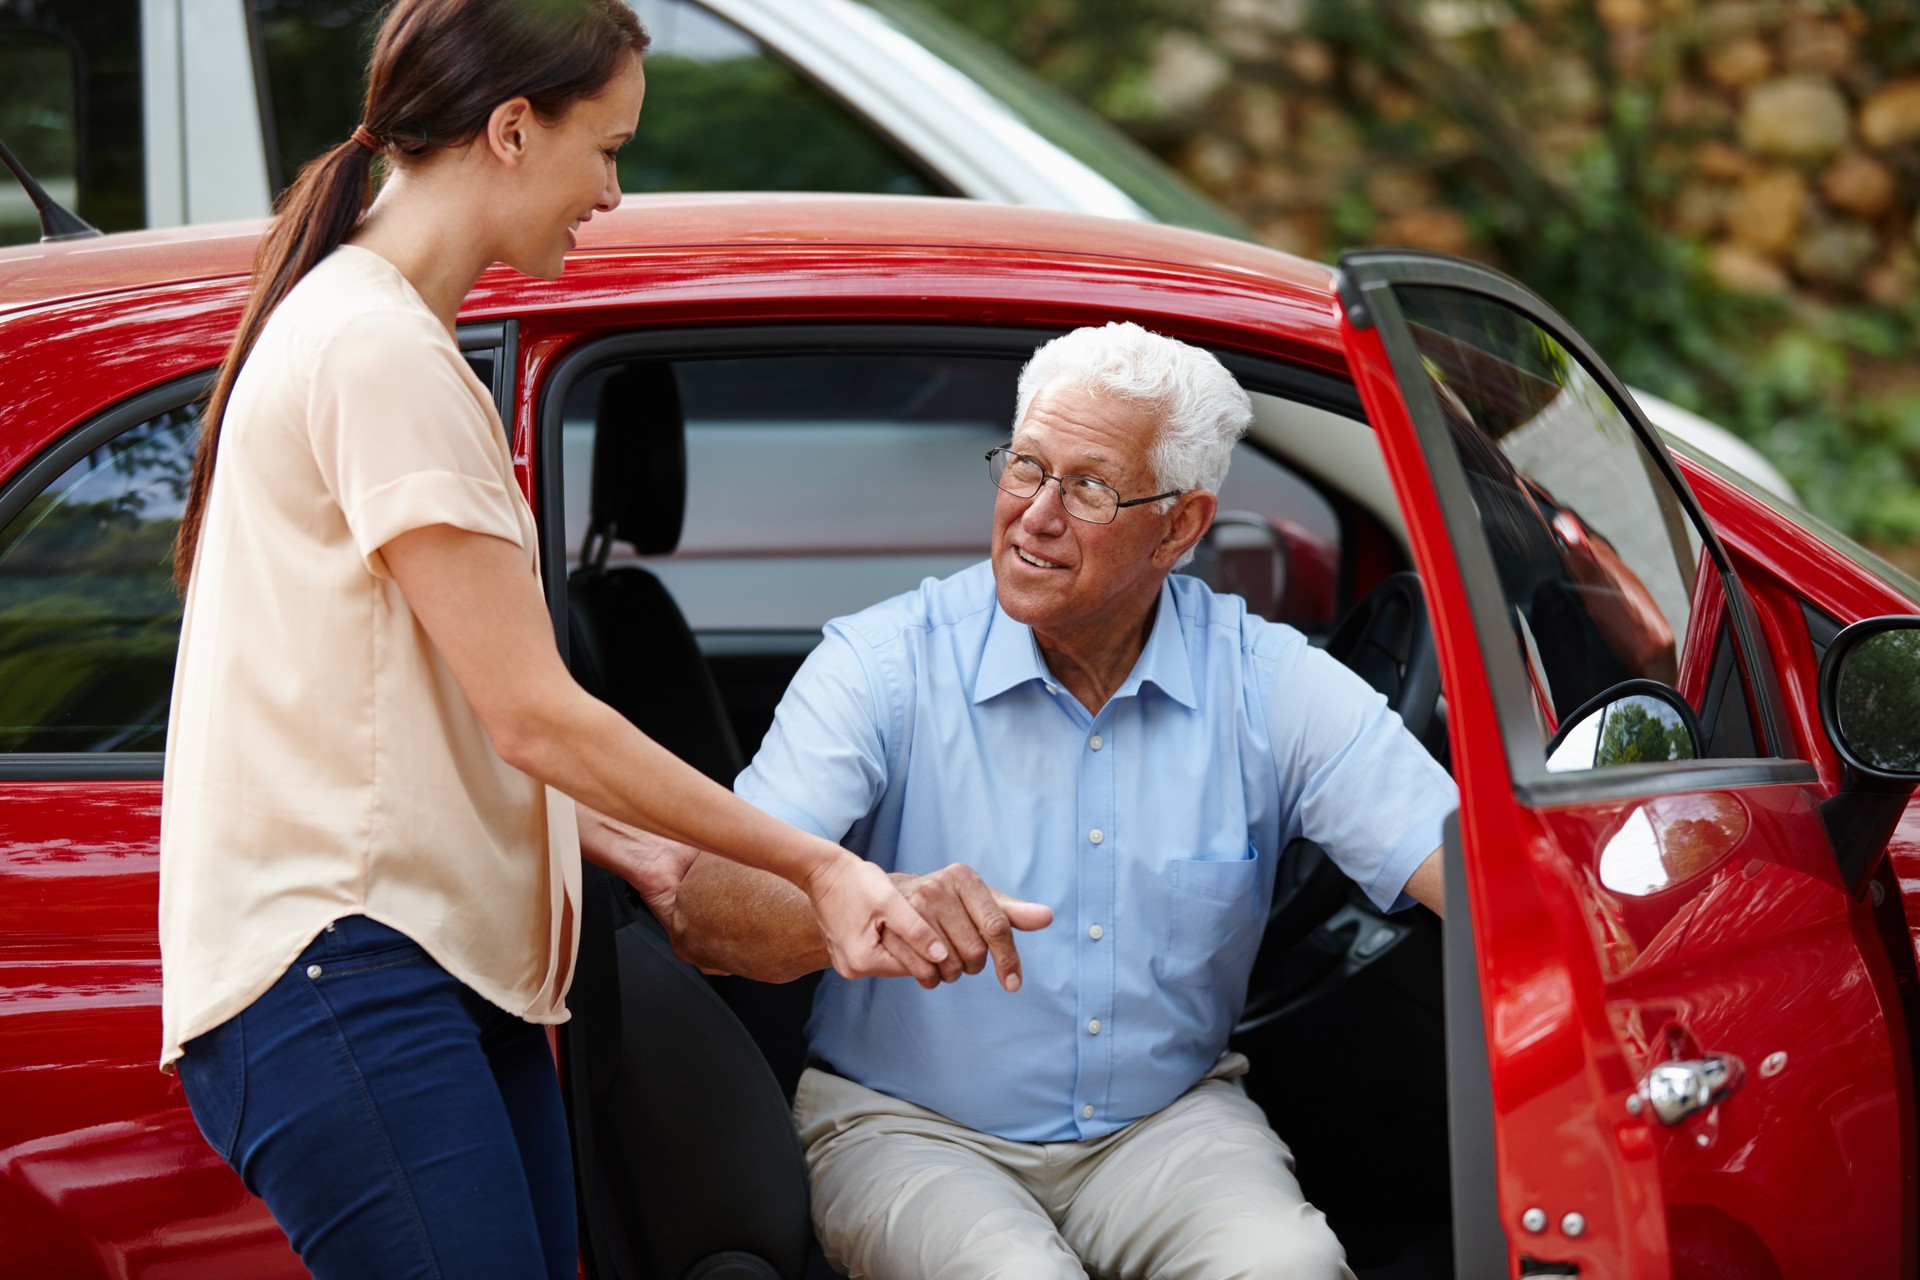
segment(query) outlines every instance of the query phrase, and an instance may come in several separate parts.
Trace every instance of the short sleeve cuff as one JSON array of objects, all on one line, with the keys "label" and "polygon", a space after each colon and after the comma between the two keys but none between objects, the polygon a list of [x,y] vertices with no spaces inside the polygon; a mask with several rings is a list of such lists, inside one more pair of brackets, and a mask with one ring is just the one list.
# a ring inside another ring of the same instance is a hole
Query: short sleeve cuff
[{"label": "short sleeve cuff", "polygon": [[1396,912],[1414,904],[1414,899],[1405,893],[1405,885],[1426,858],[1443,844],[1445,820],[1458,806],[1450,802],[1445,807],[1418,820],[1382,863],[1378,872],[1363,888],[1369,899],[1383,912]]},{"label": "short sleeve cuff", "polygon": [[518,498],[497,481],[457,472],[413,472],[372,490],[345,513],[349,529],[369,571],[380,578],[391,576],[379,552],[390,540],[415,529],[441,524],[521,544],[521,526],[514,507]]}]

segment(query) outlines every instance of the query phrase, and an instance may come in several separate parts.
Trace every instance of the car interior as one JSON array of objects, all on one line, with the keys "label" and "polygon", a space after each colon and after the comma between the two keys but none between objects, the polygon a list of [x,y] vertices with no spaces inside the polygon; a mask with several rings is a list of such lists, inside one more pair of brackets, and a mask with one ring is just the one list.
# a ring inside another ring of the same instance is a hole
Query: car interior
[{"label": "car interior", "polygon": [[[580,680],[652,736],[724,784],[746,764],[822,623],[984,557],[992,497],[982,455],[1007,439],[1018,369],[1044,332],[814,328],[752,334],[614,337],[577,351],[556,368],[542,402],[542,509],[565,514],[546,531],[550,564],[564,539],[569,658]],[[675,957],[661,930],[628,887],[589,865],[579,964],[565,1039],[588,1256],[596,1274],[727,1280],[831,1275],[808,1226],[804,1165],[786,1106],[805,1061],[803,1029],[816,977],[781,985],[702,975]],[[1304,1191],[1327,1215],[1364,1280],[1452,1274],[1439,921],[1422,907],[1384,916],[1308,841],[1295,841],[1282,858],[1269,923],[1233,1044],[1254,1063],[1246,1086],[1295,1154]],[[1246,596],[1255,612],[1296,626],[1384,692],[1419,739],[1445,763],[1445,709],[1423,600],[1383,461],[1351,386],[1324,374],[1225,356],[1255,400],[1257,419],[1222,494],[1222,517],[1189,571]]]}]

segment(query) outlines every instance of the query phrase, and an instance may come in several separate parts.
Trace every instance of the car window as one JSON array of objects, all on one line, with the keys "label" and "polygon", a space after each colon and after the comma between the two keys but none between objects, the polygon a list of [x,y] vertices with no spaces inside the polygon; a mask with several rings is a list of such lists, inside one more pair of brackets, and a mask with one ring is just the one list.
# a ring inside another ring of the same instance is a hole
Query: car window
[{"label": "car window", "polygon": [[[673,555],[640,558],[622,544],[609,562],[642,563],[662,580],[695,631],[769,630],[816,631],[827,621],[983,559],[989,550],[993,496],[983,455],[1008,439],[1022,354],[848,353],[689,359],[671,362],[686,429],[688,492],[681,540]],[[1284,526],[1305,574],[1308,553],[1327,556],[1329,582],[1339,555],[1340,525],[1326,498],[1282,465],[1243,444],[1221,495],[1223,509],[1257,513]],[[611,369],[586,376],[568,392],[562,437],[569,568],[577,566],[588,525],[595,408]],[[1322,630],[1327,618],[1287,619]]]},{"label": "car window", "polygon": [[182,606],[172,584],[170,549],[182,510],[198,432],[198,411],[192,404],[151,417],[75,460],[0,527],[0,752],[143,752],[162,750]]},{"label": "car window", "polygon": [[[54,199],[104,231],[131,229],[145,224],[138,3],[134,0],[0,0],[0,138]],[[28,196],[10,175],[0,170],[0,245],[38,240],[39,220]]]},{"label": "car window", "polygon": [[[786,190],[945,194],[945,190],[893,144],[787,64],[776,58],[753,36],[690,0],[634,0],[634,7],[653,40],[646,59],[648,93],[637,136],[621,152],[619,174],[623,191]],[[274,189],[285,186],[303,163],[347,138],[358,119],[363,70],[377,13],[365,0],[250,0],[263,67],[264,99],[270,106]]]},{"label": "car window", "polygon": [[635,0],[635,8],[653,40],[645,61],[649,92],[636,138],[620,153],[619,172],[623,191],[764,190],[947,194],[915,161],[745,31],[689,0]]},{"label": "car window", "polygon": [[1580,359],[1526,315],[1480,295],[1438,287],[1404,286],[1395,290],[1446,422],[1496,566],[1498,584],[1469,584],[1469,589],[1497,589],[1512,632],[1509,641],[1528,676],[1544,735],[1602,692],[1630,679],[1653,680],[1683,693],[1701,720],[1705,754],[1752,755],[1744,678],[1731,635],[1702,603],[1716,571],[1682,499],[1620,408]]},{"label": "car window", "polygon": [[248,0],[256,53],[256,73],[265,119],[262,133],[267,141],[270,189],[283,190],[308,161],[345,141],[357,124],[364,94],[364,71],[380,7],[363,0]]}]

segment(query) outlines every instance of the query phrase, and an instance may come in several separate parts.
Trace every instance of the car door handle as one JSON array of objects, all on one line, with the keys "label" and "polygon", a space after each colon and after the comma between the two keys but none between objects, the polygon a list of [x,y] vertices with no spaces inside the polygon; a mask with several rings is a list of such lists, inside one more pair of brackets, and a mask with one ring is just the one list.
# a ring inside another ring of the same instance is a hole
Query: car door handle
[{"label": "car door handle", "polygon": [[1739,1058],[1730,1054],[1705,1055],[1699,1060],[1670,1061],[1654,1067],[1642,1081],[1640,1091],[1661,1123],[1671,1126],[1726,1097],[1745,1082],[1745,1067]]}]

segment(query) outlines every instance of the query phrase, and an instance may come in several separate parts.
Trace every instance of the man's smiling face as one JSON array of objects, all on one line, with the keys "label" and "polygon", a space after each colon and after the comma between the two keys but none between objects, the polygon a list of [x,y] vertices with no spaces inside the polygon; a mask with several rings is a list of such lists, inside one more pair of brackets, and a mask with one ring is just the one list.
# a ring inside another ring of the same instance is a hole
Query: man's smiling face
[{"label": "man's smiling face", "polygon": [[[1022,498],[1000,491],[995,504],[992,560],[999,601],[1010,616],[1033,627],[1042,640],[1075,641],[1108,628],[1120,633],[1141,626],[1176,555],[1160,555],[1172,520],[1152,503],[1120,510],[1112,524],[1099,525],[1072,517],[1063,506],[1059,486],[1049,479],[1034,498]],[[1159,428],[1160,415],[1149,406],[1058,381],[1036,392],[1013,438],[1011,448],[1036,460],[1049,474],[1089,476],[1107,483],[1125,500],[1159,492],[1147,457]]]}]

